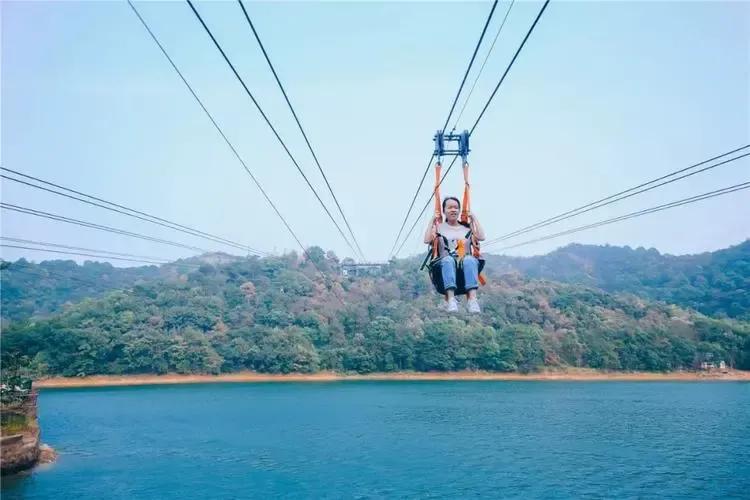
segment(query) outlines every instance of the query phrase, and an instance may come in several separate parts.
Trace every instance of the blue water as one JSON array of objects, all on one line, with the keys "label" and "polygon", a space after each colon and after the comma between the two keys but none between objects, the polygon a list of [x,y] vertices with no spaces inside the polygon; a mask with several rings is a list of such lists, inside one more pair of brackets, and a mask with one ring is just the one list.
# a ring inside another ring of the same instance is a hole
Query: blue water
[{"label": "blue water", "polygon": [[426,498],[502,497],[507,498],[750,498],[750,383],[498,382],[341,382],[337,383],[199,385],[42,391],[39,400],[43,439],[62,453],[57,463],[29,475],[3,480],[2,499],[229,498],[372,498],[395,497]]}]

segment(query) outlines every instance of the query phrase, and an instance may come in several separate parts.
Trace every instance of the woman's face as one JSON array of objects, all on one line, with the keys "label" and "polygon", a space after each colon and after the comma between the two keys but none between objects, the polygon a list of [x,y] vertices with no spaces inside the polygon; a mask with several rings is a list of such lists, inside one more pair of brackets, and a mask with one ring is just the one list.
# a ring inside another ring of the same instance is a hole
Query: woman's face
[{"label": "woman's face", "polygon": [[459,212],[459,204],[455,200],[449,199],[445,204],[444,210],[447,222],[453,224],[458,220]]}]

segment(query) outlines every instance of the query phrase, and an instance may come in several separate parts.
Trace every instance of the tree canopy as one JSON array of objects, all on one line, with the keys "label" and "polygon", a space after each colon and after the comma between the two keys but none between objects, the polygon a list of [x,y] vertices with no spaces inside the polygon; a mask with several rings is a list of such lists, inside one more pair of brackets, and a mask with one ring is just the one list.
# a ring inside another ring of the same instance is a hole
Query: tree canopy
[{"label": "tree canopy", "polygon": [[[414,258],[390,263],[379,277],[350,278],[337,273],[337,256],[321,251],[302,258],[295,254],[264,258],[234,258],[192,267],[172,265],[124,270],[117,288],[80,300],[81,289],[64,292],[64,280],[31,290],[35,273],[42,273],[53,264],[26,264],[28,278],[11,274],[14,265],[3,271],[3,308],[6,315],[6,291],[27,305],[10,308],[2,334],[3,353],[26,357],[34,376],[157,373],[216,373],[249,370],[272,373],[309,372],[328,370],[360,372],[478,370],[530,372],[545,367],[590,367],[603,369],[664,371],[693,367],[705,360],[722,361],[737,368],[750,369],[750,324],[739,320],[709,317],[671,304],[652,302],[632,294],[605,292],[597,288],[532,279],[511,272],[495,278],[481,291],[482,315],[449,315],[438,308],[441,300],[432,290],[426,273],[419,272]],[[79,286],[99,272],[118,274],[114,267],[55,263],[80,280]],[[21,314],[34,304],[66,303],[53,314]],[[309,259],[325,269],[322,277]]]}]

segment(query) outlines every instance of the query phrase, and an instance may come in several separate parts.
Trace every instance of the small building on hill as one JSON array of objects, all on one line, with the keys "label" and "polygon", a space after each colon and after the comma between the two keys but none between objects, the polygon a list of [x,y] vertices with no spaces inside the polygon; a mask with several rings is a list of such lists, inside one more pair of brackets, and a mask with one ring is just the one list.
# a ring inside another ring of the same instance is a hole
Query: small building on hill
[{"label": "small building on hill", "polygon": [[376,276],[381,276],[386,265],[385,263],[357,263],[350,259],[345,259],[340,266],[342,275],[349,277]]}]

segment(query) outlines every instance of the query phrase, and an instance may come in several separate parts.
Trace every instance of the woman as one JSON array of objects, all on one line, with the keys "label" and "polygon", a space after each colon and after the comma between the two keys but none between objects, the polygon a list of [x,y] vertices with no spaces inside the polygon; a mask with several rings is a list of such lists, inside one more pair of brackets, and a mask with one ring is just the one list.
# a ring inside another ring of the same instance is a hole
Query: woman
[{"label": "woman", "polygon": [[445,289],[446,308],[448,312],[458,312],[458,304],[455,296],[457,267],[456,252],[459,240],[464,240],[464,247],[466,251],[463,261],[461,270],[464,274],[468,300],[467,305],[468,312],[477,313],[481,312],[477,297],[479,262],[470,252],[470,240],[466,236],[469,231],[479,242],[485,239],[484,231],[475,215],[469,214],[469,224],[459,223],[460,201],[454,197],[446,197],[442,204],[442,210],[445,215],[445,222],[437,218],[431,220],[424,236],[424,242],[429,245],[439,235],[447,240],[447,246],[441,249],[440,260],[434,264],[441,266],[443,282]]}]

